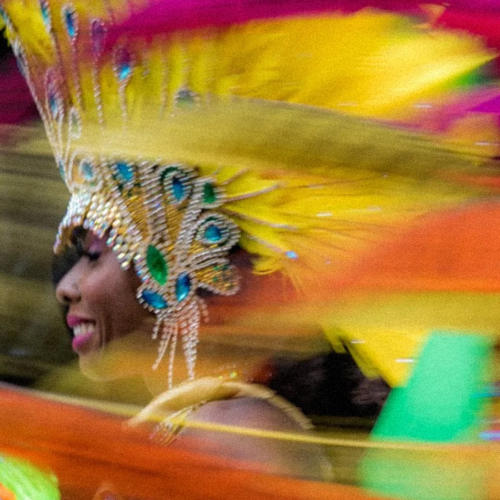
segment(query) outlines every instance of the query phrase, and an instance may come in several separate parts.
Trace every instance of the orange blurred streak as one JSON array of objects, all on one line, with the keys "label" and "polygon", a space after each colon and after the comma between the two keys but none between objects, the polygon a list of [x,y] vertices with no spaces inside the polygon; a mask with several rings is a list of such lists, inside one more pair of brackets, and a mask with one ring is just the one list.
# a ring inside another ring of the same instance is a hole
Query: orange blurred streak
[{"label": "orange blurred streak", "polygon": [[319,498],[337,500],[374,500],[382,498],[370,495],[355,487],[312,482],[236,470],[242,464],[195,452],[197,443],[186,438],[173,447],[165,447],[148,441],[146,432],[142,429],[123,430],[124,419],[115,415],[45,399],[3,385],[0,389],[1,412],[0,421],[0,444],[2,451],[31,460],[39,466],[48,467],[59,477],[62,499],[89,500],[100,490],[95,498],[102,498],[103,487],[124,499],[164,500],[187,499],[254,499],[315,500]]},{"label": "orange blurred streak", "polygon": [[17,500],[16,497],[11,491],[4,487],[0,484],[0,498],[3,500]]},{"label": "orange blurred streak", "polygon": [[408,290],[483,291],[500,291],[500,203],[496,201],[466,205],[458,209],[429,216],[394,240],[386,244],[363,261],[349,278],[352,287],[356,289]]}]

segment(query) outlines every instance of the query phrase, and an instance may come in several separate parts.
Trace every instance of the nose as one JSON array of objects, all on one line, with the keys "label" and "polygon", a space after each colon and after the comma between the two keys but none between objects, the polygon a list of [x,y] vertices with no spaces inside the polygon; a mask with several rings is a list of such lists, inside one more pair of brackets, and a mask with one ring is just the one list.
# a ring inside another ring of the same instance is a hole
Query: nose
[{"label": "nose", "polygon": [[81,272],[81,261],[79,261],[65,274],[59,282],[56,288],[56,298],[62,305],[69,305],[77,303],[81,298],[80,286]]}]

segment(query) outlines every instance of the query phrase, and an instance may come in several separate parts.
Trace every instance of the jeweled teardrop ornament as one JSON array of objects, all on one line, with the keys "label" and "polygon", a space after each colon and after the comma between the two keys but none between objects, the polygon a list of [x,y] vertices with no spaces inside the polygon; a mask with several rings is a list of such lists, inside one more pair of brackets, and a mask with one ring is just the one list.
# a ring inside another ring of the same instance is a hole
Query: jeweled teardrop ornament
[{"label": "jeweled teardrop ornament", "polygon": [[53,83],[49,83],[47,94],[47,103],[49,107],[50,112],[54,117],[58,115],[62,108],[61,101],[58,95]]},{"label": "jeweled teardrop ornament", "polygon": [[64,163],[61,159],[57,159],[57,164],[59,172],[60,175],[63,180],[64,182],[65,180],[65,172]]},{"label": "jeweled teardrop ornament", "polygon": [[213,243],[217,243],[221,241],[222,237],[222,232],[220,228],[215,224],[209,224],[211,225],[207,226],[204,232],[204,238],[209,242]]},{"label": "jeweled teardrop ornament", "polygon": [[168,266],[161,252],[157,248],[152,245],[149,245],[147,250],[146,261],[149,270],[154,279],[161,285],[163,285],[166,283],[168,276]]},{"label": "jeweled teardrop ornament", "polygon": [[213,184],[209,182],[208,182],[204,184],[203,189],[203,202],[207,204],[213,204],[216,200],[217,198],[215,190]]},{"label": "jeweled teardrop ornament", "polygon": [[132,73],[132,58],[129,52],[126,49],[122,48],[117,51],[115,60],[116,62],[115,71],[118,78],[120,82],[124,82],[130,78]]},{"label": "jeweled teardrop ornament", "polygon": [[50,32],[52,23],[49,5],[47,0],[40,0],[40,2],[39,2],[42,15],[43,22],[47,30],[48,32],[49,30]]},{"label": "jeweled teardrop ornament", "polygon": [[51,112],[52,115],[56,115],[58,111],[58,105],[57,98],[54,92],[49,92],[48,100],[49,108]]},{"label": "jeweled teardrop ornament", "polygon": [[66,30],[69,36],[73,39],[76,37],[78,28],[76,11],[73,6],[68,4],[63,6],[62,11],[62,15]]},{"label": "jeweled teardrop ornament", "polygon": [[91,24],[92,46],[94,56],[99,57],[102,55],[104,47],[104,42],[106,31],[105,27],[102,21],[98,19],[94,19]]},{"label": "jeweled teardrop ornament", "polygon": [[144,301],[150,306],[156,309],[164,309],[168,307],[168,305],[164,298],[160,294],[148,289],[146,289],[141,292],[141,296]]},{"label": "jeweled teardrop ornament", "polygon": [[180,302],[186,298],[191,290],[191,279],[187,273],[182,273],[177,279],[175,289],[176,297],[178,302]]},{"label": "jeweled teardrop ornament", "polygon": [[95,175],[93,166],[92,165],[89,161],[83,161],[81,162],[80,167],[80,171],[85,180],[89,181],[93,180]]},{"label": "jeweled teardrop ornament", "polygon": [[172,191],[175,198],[178,202],[184,199],[185,195],[185,186],[183,181],[176,176],[172,177]]}]

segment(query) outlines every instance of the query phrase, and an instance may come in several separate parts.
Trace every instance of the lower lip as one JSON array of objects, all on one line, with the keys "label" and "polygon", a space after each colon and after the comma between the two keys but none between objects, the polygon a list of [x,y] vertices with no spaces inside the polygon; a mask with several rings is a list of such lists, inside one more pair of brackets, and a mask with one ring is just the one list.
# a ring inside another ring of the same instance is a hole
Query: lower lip
[{"label": "lower lip", "polygon": [[93,332],[89,332],[89,333],[82,335],[77,336],[73,338],[72,343],[72,348],[75,352],[79,354],[83,354],[91,350],[92,345],[91,341],[93,336]]}]

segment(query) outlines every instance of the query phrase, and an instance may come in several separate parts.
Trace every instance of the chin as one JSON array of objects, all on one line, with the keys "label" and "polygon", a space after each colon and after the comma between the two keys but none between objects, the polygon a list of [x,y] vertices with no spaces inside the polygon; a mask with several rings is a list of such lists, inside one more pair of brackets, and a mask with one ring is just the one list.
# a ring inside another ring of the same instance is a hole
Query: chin
[{"label": "chin", "polygon": [[102,349],[79,355],[79,364],[82,374],[93,381],[102,382],[107,382],[140,375],[144,370],[145,365],[150,371],[153,361],[150,356],[146,356],[141,360],[140,352],[136,349],[130,349],[128,343],[114,342],[111,347],[109,345]]}]

